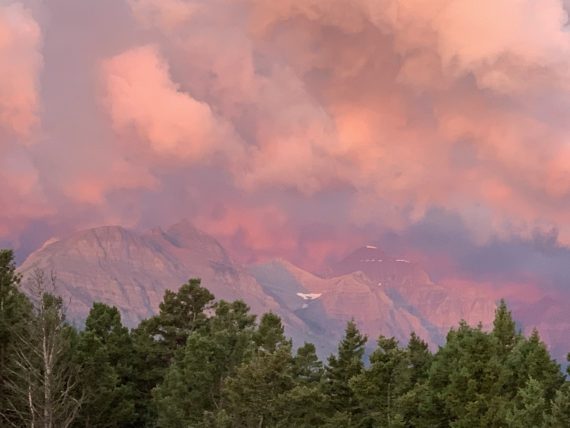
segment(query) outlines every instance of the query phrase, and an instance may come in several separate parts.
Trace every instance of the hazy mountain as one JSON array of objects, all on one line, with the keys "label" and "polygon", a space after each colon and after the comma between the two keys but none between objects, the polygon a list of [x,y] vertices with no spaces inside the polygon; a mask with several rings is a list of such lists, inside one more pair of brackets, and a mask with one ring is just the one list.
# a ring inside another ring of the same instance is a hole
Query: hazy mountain
[{"label": "hazy mountain", "polygon": [[405,340],[413,330],[433,344],[440,342],[447,330],[461,319],[474,323],[491,323],[496,303],[472,292],[449,289],[431,281],[428,274],[416,264],[406,260],[392,258],[373,246],[358,249],[332,268],[333,275],[324,278],[305,271],[284,260],[275,260],[246,268],[235,263],[215,239],[195,229],[190,223],[183,221],[164,230],[157,228],[140,234],[117,226],[102,227],[76,233],[66,238],[48,243],[30,255],[19,269],[27,278],[35,268],[56,272],[59,293],[70,300],[70,317],[81,320],[85,317],[93,301],[101,301],[119,308],[127,324],[132,326],[142,319],[155,313],[166,289],[175,289],[192,277],[199,277],[216,296],[227,300],[244,299],[257,314],[269,311],[277,312],[283,319],[289,335],[297,342],[312,341],[325,353],[332,351],[348,320],[354,318],[373,342],[381,334]]},{"label": "hazy mountain", "polygon": [[276,260],[268,263],[251,266],[250,270],[266,292],[272,296],[282,306],[293,312],[316,332],[337,339],[341,336],[348,320],[354,319],[365,333],[374,341],[379,334],[396,337],[405,341],[413,330],[433,343],[436,339],[425,327],[419,318],[393,300],[384,290],[361,272],[353,272],[333,278],[322,278],[305,271],[283,260]]},{"label": "hazy mountain", "polygon": [[429,275],[422,267],[410,260],[393,258],[372,244],[358,249],[332,267],[333,275],[340,275],[357,271],[361,271],[372,281],[385,290],[388,295],[401,306],[407,309],[422,320],[426,328],[436,335],[444,334],[462,319],[473,325],[482,322],[484,326],[489,326],[493,320],[495,308],[495,301],[474,289],[462,288],[458,289],[435,283],[431,280]]},{"label": "hazy mountain", "polygon": [[245,268],[233,262],[221,245],[213,238],[197,230],[186,220],[164,230],[157,228],[140,234],[118,226],[101,227],[75,233],[67,238],[49,242],[29,256],[18,270],[24,274],[24,287],[35,269],[56,273],[57,279],[57,292],[69,301],[69,314],[71,318],[80,322],[85,318],[93,302],[100,301],[119,308],[127,325],[134,326],[142,319],[150,316],[156,312],[166,289],[175,290],[190,278],[200,277],[203,284],[219,299],[231,300],[240,299],[246,301],[254,313],[259,314],[270,311],[277,313],[283,318],[288,334],[297,341],[310,340],[327,347],[326,341],[314,336],[309,328],[291,312],[280,306],[259,284]]},{"label": "hazy mountain", "polygon": [[92,302],[96,300],[115,305],[120,309],[128,323],[133,324],[155,312],[167,288],[176,289],[190,278],[200,277],[205,285],[219,298],[230,299],[244,298],[255,312],[278,309],[276,302],[265,294],[253,277],[244,269],[232,262],[227,253],[215,239],[197,230],[187,222],[181,222],[165,230],[157,228],[141,234],[136,233],[117,226],[102,227],[76,233],[65,239],[50,243],[30,255],[19,269],[25,276],[36,268],[56,272],[59,291],[64,295],[72,298],[71,310],[75,314],[86,314]]}]

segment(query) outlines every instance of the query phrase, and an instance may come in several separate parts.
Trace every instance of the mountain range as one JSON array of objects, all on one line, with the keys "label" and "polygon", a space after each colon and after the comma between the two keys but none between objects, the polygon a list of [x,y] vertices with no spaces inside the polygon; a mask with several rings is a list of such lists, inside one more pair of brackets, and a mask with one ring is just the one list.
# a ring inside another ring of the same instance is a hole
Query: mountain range
[{"label": "mountain range", "polygon": [[[120,310],[125,323],[131,327],[155,313],[166,289],[175,290],[188,279],[197,277],[219,299],[232,300],[243,299],[257,315],[271,310],[281,316],[288,334],[298,344],[308,341],[315,343],[322,356],[332,352],[348,320],[355,319],[361,330],[374,340],[380,335],[393,336],[405,342],[413,330],[433,346],[441,343],[447,331],[461,320],[489,327],[493,319],[496,301],[475,289],[458,289],[434,282],[420,265],[410,260],[394,258],[374,245],[365,245],[332,266],[327,276],[318,276],[280,258],[244,267],[235,262],[216,239],[198,230],[188,221],[183,221],[164,229],[156,228],[140,233],[117,226],[106,226],[77,232],[63,239],[49,241],[27,258],[18,270],[24,275],[24,287],[35,269],[55,273],[58,293],[69,301],[68,310],[70,318],[79,324],[84,320],[93,302],[98,301],[115,306]],[[540,320],[532,317],[534,311],[529,308],[526,317],[535,324],[540,324]],[[543,302],[557,320],[561,315],[547,302]],[[555,336],[555,345],[566,338]],[[567,324],[553,328],[555,332]]]}]

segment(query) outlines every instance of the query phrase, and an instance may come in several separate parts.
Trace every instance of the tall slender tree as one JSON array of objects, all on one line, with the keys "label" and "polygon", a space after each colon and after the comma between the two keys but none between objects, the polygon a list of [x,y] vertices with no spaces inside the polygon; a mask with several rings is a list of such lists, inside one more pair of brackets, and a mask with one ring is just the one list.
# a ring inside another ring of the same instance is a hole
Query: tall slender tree
[{"label": "tall slender tree", "polygon": [[410,389],[410,365],[408,356],[405,350],[399,347],[398,341],[394,338],[388,338],[381,336],[378,340],[378,345],[370,358],[370,367],[352,379],[350,384],[360,404],[362,411],[360,418],[365,426],[371,426],[392,427],[399,424],[402,417],[399,400]]},{"label": "tall slender tree", "polygon": [[347,323],[344,336],[339,345],[337,355],[330,356],[326,367],[324,389],[331,407],[331,411],[337,420],[335,423],[345,423],[349,426],[353,426],[354,420],[354,416],[361,410],[353,391],[350,386],[350,380],[361,374],[364,368],[363,359],[367,337],[361,334],[353,320]]},{"label": "tall slender tree", "polygon": [[8,385],[14,383],[13,375],[17,358],[17,350],[22,338],[26,337],[31,317],[32,306],[30,301],[20,290],[21,276],[16,271],[13,252],[9,250],[0,250],[0,422],[7,425],[15,423],[15,415],[8,400],[10,389]]},{"label": "tall slender tree", "polygon": [[81,371],[80,383],[84,396],[82,407],[75,425],[79,427],[123,427],[134,426],[135,419],[134,394],[132,380],[132,367],[130,361],[132,357],[132,345],[128,329],[122,325],[120,314],[117,308],[100,303],[95,303],[90,311],[85,324],[85,329],[80,333],[74,357]]},{"label": "tall slender tree", "polygon": [[82,399],[78,391],[78,370],[72,359],[72,352],[76,337],[75,330],[67,324],[65,317],[65,307],[61,298],[54,295],[55,276],[48,277],[41,271],[35,271],[31,283],[34,307],[29,326],[25,335],[19,338],[16,348],[16,358],[13,378],[9,385],[8,397],[11,409],[18,419],[16,426],[23,426],[47,428],[65,428],[70,426],[76,418]]}]

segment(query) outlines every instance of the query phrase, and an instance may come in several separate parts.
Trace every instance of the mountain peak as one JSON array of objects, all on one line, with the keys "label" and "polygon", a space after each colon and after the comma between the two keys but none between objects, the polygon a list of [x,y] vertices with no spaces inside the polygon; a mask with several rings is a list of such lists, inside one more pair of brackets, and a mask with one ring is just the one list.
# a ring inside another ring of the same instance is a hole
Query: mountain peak
[{"label": "mountain peak", "polygon": [[193,223],[186,219],[182,219],[182,220],[168,227],[165,233],[176,246],[189,248],[195,245],[205,245],[221,247],[217,241],[211,236],[203,232],[194,226]]}]

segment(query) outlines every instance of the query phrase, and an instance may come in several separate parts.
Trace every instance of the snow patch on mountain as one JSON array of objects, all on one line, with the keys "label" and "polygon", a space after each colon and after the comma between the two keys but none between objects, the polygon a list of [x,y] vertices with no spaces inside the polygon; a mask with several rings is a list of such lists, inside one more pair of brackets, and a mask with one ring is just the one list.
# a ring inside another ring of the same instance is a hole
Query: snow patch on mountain
[{"label": "snow patch on mountain", "polygon": [[296,293],[296,295],[300,297],[304,300],[313,300],[317,299],[322,296],[322,293]]}]

